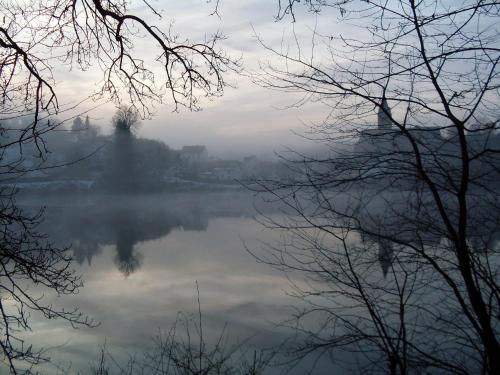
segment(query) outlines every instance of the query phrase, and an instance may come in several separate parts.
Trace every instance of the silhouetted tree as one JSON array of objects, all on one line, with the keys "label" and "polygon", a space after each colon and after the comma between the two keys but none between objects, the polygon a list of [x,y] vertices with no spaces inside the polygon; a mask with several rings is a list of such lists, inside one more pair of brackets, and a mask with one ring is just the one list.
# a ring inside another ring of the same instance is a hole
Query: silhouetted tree
[{"label": "silhouetted tree", "polygon": [[[201,41],[180,40],[172,27],[165,31],[130,12],[128,2],[92,0],[45,1],[29,2],[4,1],[0,3],[1,22],[0,27],[0,134],[7,134],[0,142],[0,172],[4,179],[38,169],[40,165],[25,165],[24,152],[30,144],[42,160],[47,151],[43,136],[51,132],[61,125],[53,116],[74,109],[64,103],[60,105],[57,87],[59,76],[54,67],[61,63],[70,69],[100,68],[103,74],[102,85],[96,94],[119,103],[125,95],[142,116],[148,116],[151,103],[160,101],[166,92],[175,110],[182,106],[192,109],[199,109],[198,95],[211,97],[221,95],[226,84],[223,75],[226,70],[238,66],[217,47],[222,35],[217,33]],[[71,267],[71,259],[64,250],[55,248],[36,232],[36,225],[41,219],[40,215],[28,216],[18,209],[13,198],[14,191],[3,189],[0,196],[1,252],[0,346],[11,373],[29,373],[42,359],[41,355],[17,336],[17,332],[29,329],[29,311],[38,311],[49,318],[61,318],[73,324],[90,324],[75,311],[63,311],[47,304],[29,288],[32,283],[60,294],[70,294],[76,292],[80,284]],[[157,45],[158,57],[149,62],[158,62],[164,75],[158,88],[153,67],[134,51],[134,43],[144,36]],[[147,2],[143,2],[155,17],[161,14]]]},{"label": "silhouetted tree", "polygon": [[135,192],[156,191],[164,188],[167,169],[178,162],[178,155],[162,142],[138,138],[133,133],[133,129],[137,127],[139,119],[136,111],[127,107],[120,107],[113,118],[114,134],[112,138],[112,144],[108,152],[108,161],[103,183],[106,189],[118,192]]},{"label": "silhouetted tree", "polygon": [[118,107],[112,121],[115,134],[131,135],[133,131],[139,124],[139,114],[136,108],[132,106],[126,107],[128,106],[123,106]]},{"label": "silhouetted tree", "polygon": [[96,365],[92,366],[91,375],[104,375],[112,373],[118,375],[122,375],[130,373],[138,374],[179,375],[200,374],[211,375],[262,375],[267,373],[275,354],[273,351],[250,351],[245,347],[246,341],[233,346],[229,344],[225,325],[215,343],[209,342],[204,332],[206,328],[202,313],[199,294],[198,297],[198,312],[195,316],[179,313],[172,327],[167,332],[161,332],[152,339],[152,346],[139,355],[132,357],[125,363],[119,363],[105,347],[101,349],[101,354]]},{"label": "silhouetted tree", "polygon": [[108,180],[107,184],[111,191],[118,192],[130,192],[136,190],[135,186],[137,179],[137,171],[135,161],[135,138],[132,132],[133,128],[138,125],[138,112],[132,107],[119,107],[113,117],[114,133],[112,147],[109,154],[110,158],[108,169]]},{"label": "silhouetted tree", "polygon": [[137,167],[136,158],[137,154],[136,145],[136,139],[133,133],[133,129],[138,126],[139,118],[137,110],[132,107],[121,106],[117,110],[112,120],[114,131],[111,148],[108,152],[108,164],[105,169],[104,184],[106,189],[115,192],[127,192],[138,191],[137,187],[139,179],[139,175],[140,170]]},{"label": "silhouetted tree", "polygon": [[[65,249],[55,248],[45,236],[37,231],[42,212],[30,215],[23,212],[18,208],[12,196],[12,192],[3,187],[0,191],[0,226],[2,233],[0,240],[1,253],[0,260],[0,328],[2,335],[0,343],[4,361],[11,373],[31,373],[31,367],[47,359],[43,355],[43,351],[35,349],[20,336],[22,332],[30,329],[29,320],[31,311],[39,312],[46,318],[50,319],[59,318],[70,322],[73,326],[82,325],[95,325],[92,321],[75,309],[71,310],[60,309],[43,301],[43,294],[48,290],[61,296],[75,293],[82,284],[80,279],[71,266],[71,258]],[[37,285],[38,289],[33,290],[33,286]]]},{"label": "silhouetted tree", "polygon": [[[285,91],[302,93],[306,101],[322,102],[331,109],[331,115],[311,132],[311,139],[328,144],[328,151],[313,157],[297,153],[287,161],[300,177],[288,180],[256,181],[254,188],[285,204],[291,214],[284,219],[268,218],[266,224],[287,233],[285,244],[270,247],[261,259],[290,274],[301,273],[307,278],[305,283],[297,281],[294,285],[297,296],[308,302],[310,307],[297,313],[293,326],[307,337],[294,353],[297,357],[328,354],[336,364],[350,366],[360,372],[402,374],[414,373],[495,374],[500,372],[499,322],[500,306],[500,245],[498,241],[500,204],[499,195],[500,147],[498,143],[500,34],[494,25],[499,21],[500,4],[496,2],[470,1],[449,2],[433,1],[305,1],[309,9],[322,15],[338,11],[338,19],[349,24],[340,34],[330,30],[312,29],[312,54],[305,56],[305,46],[269,48],[282,61],[283,65],[268,65],[255,79],[264,86]],[[301,13],[299,1],[280,2],[280,20],[290,14],[295,19]]]}]

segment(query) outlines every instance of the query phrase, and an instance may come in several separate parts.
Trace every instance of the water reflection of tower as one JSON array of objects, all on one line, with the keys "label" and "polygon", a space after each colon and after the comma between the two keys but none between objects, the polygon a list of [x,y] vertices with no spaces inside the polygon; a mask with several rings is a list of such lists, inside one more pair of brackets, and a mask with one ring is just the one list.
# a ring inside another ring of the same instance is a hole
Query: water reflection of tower
[{"label": "water reflection of tower", "polygon": [[391,241],[377,237],[371,236],[362,231],[360,234],[360,240],[362,244],[376,245],[378,249],[377,259],[383,273],[384,279],[387,275],[388,271],[392,264],[394,259],[394,245]]},{"label": "water reflection of tower", "polygon": [[378,242],[378,260],[383,272],[384,277],[386,277],[389,269],[393,263],[394,253],[394,244],[388,240],[380,239],[376,242]]},{"label": "water reflection of tower", "polygon": [[71,248],[73,252],[73,256],[75,260],[76,260],[78,264],[83,264],[84,261],[88,261],[87,262],[90,267],[92,263],[92,257],[100,253],[101,249],[97,242],[89,241],[82,241],[76,238],[71,245]]}]

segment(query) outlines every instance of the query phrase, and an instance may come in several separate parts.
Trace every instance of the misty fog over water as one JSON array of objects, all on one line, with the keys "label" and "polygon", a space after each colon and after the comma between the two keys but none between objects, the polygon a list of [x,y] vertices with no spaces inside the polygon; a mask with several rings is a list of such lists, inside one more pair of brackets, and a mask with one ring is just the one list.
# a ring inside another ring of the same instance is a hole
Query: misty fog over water
[{"label": "misty fog over water", "polygon": [[[92,194],[41,197],[33,194],[24,195],[18,202],[26,210],[36,210],[42,203],[45,208],[44,220],[40,227],[58,246],[71,246],[70,250],[77,262],[77,271],[83,275],[84,286],[77,295],[67,296],[63,299],[47,295],[52,303],[69,308],[77,307],[100,323],[97,328],[81,328],[76,330],[59,322],[33,318],[33,332],[28,334],[31,343],[46,348],[54,363],[75,369],[88,369],[89,362],[95,361],[99,355],[99,348],[105,346],[118,359],[139,354],[152,346],[153,335],[170,330],[179,312],[194,314],[198,311],[196,281],[199,287],[205,334],[211,340],[217,339],[227,323],[227,339],[233,346],[246,339],[245,347],[258,350],[280,345],[290,332],[276,325],[289,317],[292,305],[297,306],[297,300],[286,295],[289,284],[283,274],[266,265],[258,263],[244,248],[258,250],[262,242],[271,242],[279,238],[279,233],[266,230],[255,219],[256,212],[254,204],[259,204],[250,193],[243,191],[205,192],[122,195],[117,196]],[[267,215],[279,215],[279,208],[268,205],[261,207]]]},{"label": "misty fog over water", "polygon": [[164,1],[22,1],[0,0],[0,375],[341,375],[500,374],[500,2],[428,0],[424,1],[282,0],[247,2],[210,0]]}]

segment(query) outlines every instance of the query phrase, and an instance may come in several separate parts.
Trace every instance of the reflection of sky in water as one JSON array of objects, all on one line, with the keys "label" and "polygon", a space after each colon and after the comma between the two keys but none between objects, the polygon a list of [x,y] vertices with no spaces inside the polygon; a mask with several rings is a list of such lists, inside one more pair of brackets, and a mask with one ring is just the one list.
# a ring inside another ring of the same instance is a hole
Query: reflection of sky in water
[{"label": "reflection of sky in water", "polygon": [[[28,341],[39,347],[53,348],[48,353],[67,367],[88,369],[87,362],[98,359],[99,345],[105,344],[117,358],[149,349],[154,335],[160,330],[168,330],[174,322],[178,312],[197,313],[196,280],[200,286],[204,331],[208,338],[216,339],[227,322],[230,342],[237,342],[252,337],[248,344],[249,349],[275,346],[294,333],[273,324],[290,318],[293,307],[299,302],[285,294],[291,289],[285,276],[267,265],[259,263],[244,249],[243,240],[250,249],[259,249],[261,243],[281,242],[280,233],[266,230],[254,220],[255,211],[252,196],[242,192],[221,193],[176,193],[138,197],[134,196],[84,196],[73,200],[55,199],[47,204],[46,219],[41,229],[50,234],[50,238],[62,245],[72,243],[78,269],[84,276],[85,286],[78,295],[53,300],[55,305],[76,306],[102,323],[98,328],[73,330],[64,322],[33,318],[33,330]],[[442,242],[439,232],[428,230],[419,231],[394,225],[395,218],[385,212],[394,207],[374,200],[367,205],[364,225],[369,227],[374,217],[380,219],[383,225],[376,228],[396,229],[408,242],[417,239],[430,248]],[[351,239],[362,244],[361,249],[373,249],[370,275],[383,283],[395,251],[392,245],[373,238],[354,235]],[[279,219],[279,210],[271,205],[258,207],[266,214]],[[391,193],[389,202],[408,202],[407,195]],[[35,207],[41,202],[35,197],[23,199],[24,206]],[[497,249],[500,236],[496,231],[487,243]],[[336,370],[326,366],[315,368],[314,375]],[[354,359],[344,352],[334,359],[340,361]],[[306,322],[317,328],[323,319],[313,319]],[[482,232],[478,231],[476,242],[480,243]],[[433,295],[429,292],[426,298],[432,303]],[[295,374],[304,373],[299,368]],[[343,205],[347,200],[338,200]]]},{"label": "reflection of sky in water", "polygon": [[[141,351],[151,343],[151,338],[159,329],[168,330],[179,311],[193,313],[197,310],[195,280],[199,283],[205,331],[208,337],[216,337],[227,322],[230,339],[241,340],[257,334],[250,342],[250,346],[265,347],[281,342],[286,332],[272,324],[290,317],[290,306],[298,302],[285,294],[288,284],[284,276],[266,265],[257,263],[253,257],[245,251],[242,240],[251,248],[259,248],[259,241],[273,241],[279,234],[265,230],[252,217],[253,211],[251,195],[235,193],[229,194],[218,193],[193,196],[187,194],[156,197],[156,201],[150,197],[143,202],[137,198],[107,203],[92,200],[67,206],[52,207],[47,203],[47,229],[57,241],[67,241],[73,236],[75,256],[82,261],[78,269],[83,274],[85,286],[78,295],[53,300],[55,304],[78,307],[102,323],[98,328],[72,330],[65,322],[34,319],[30,341],[37,346],[52,347],[49,353],[55,359],[77,368],[97,358],[99,346],[106,342],[109,349],[117,355]],[[131,272],[124,272],[119,261],[131,256],[139,263]]]}]

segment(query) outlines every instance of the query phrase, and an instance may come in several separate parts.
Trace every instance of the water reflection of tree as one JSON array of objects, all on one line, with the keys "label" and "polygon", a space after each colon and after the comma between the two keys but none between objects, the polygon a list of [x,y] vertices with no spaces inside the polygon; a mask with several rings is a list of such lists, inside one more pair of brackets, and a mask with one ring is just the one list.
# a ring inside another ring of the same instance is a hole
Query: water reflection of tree
[{"label": "water reflection of tree", "polygon": [[143,254],[136,252],[134,248],[135,243],[133,237],[127,232],[123,232],[118,234],[117,238],[116,247],[116,254],[114,260],[117,267],[123,275],[128,276],[133,273],[140,268],[143,258]]},{"label": "water reflection of tree", "polygon": [[[94,257],[101,253],[103,245],[115,245],[114,261],[118,269],[127,276],[138,270],[142,264],[143,256],[136,247],[138,243],[154,240],[167,236],[174,230],[199,231],[206,231],[210,218],[249,216],[253,215],[253,207],[248,199],[233,199],[231,194],[221,194],[214,196],[207,194],[193,194],[184,194],[178,199],[176,194],[172,194],[169,200],[163,195],[154,195],[147,199],[139,195],[131,195],[112,197],[87,196],[80,204],[71,197],[66,197],[73,202],[64,207],[47,207],[46,230],[55,241],[64,244],[70,244],[76,261],[81,264],[86,261],[90,265]],[[222,210],[219,201],[226,202]],[[228,205],[226,201],[231,201],[235,204]]]}]

